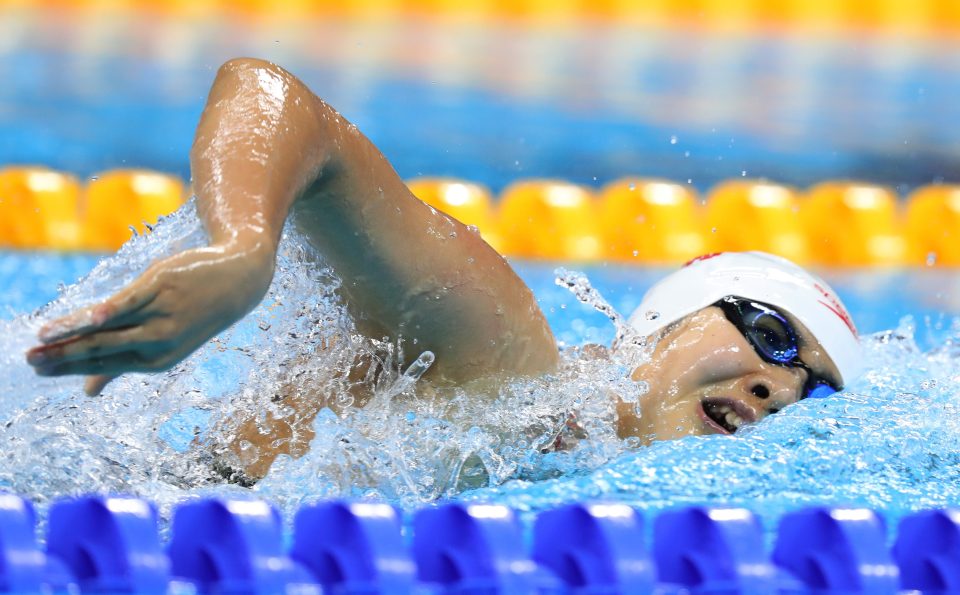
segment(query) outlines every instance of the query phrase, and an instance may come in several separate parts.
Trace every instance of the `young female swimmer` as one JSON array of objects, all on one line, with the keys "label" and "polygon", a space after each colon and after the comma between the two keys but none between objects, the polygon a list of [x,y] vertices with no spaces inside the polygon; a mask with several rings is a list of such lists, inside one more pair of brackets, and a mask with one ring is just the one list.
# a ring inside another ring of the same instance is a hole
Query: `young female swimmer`
[{"label": "young female swimmer", "polygon": [[[437,359],[422,380],[436,386],[455,385],[478,379],[550,373],[559,363],[557,344],[532,294],[501,256],[464,225],[416,200],[378,150],[352,125],[281,67],[252,59],[235,59],[220,67],[199,124],[191,153],[191,167],[200,214],[211,243],[154,263],[142,276],[105,301],[46,324],[26,358],[39,375],[87,374],[86,392],[96,395],[117,374],[166,370],[250,311],[262,298],[271,280],[282,227],[289,215],[342,279],[342,295],[361,332],[373,338],[393,337],[408,355],[431,350]],[[698,259],[652,288],[629,321],[639,335],[660,337],[651,359],[632,374],[650,385],[639,406],[618,404],[618,434],[649,440],[715,433],[727,434],[801,399],[838,390],[857,374],[859,359],[858,337],[846,311],[826,284],[783,259],[767,255],[730,253]],[[271,420],[274,435],[256,438],[262,457],[245,471],[260,477],[279,452],[295,454],[307,446],[311,433],[281,420]],[[295,405],[313,413],[321,406],[301,399]],[[270,451],[276,436],[299,436]]]}]

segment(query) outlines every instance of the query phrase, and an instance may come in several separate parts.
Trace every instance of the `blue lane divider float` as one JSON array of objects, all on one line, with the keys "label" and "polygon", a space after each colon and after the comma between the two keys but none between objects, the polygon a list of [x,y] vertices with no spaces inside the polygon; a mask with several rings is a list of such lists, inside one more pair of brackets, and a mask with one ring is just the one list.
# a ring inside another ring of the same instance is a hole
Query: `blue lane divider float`
[{"label": "blue lane divider float", "polygon": [[413,589],[416,569],[412,558],[402,539],[402,521],[396,510],[388,504],[329,502],[304,507],[297,513],[294,523],[294,538],[291,554],[292,558],[310,570],[326,591],[333,592],[378,593],[385,595],[398,595],[408,593]]},{"label": "blue lane divider float", "polygon": [[870,510],[841,508],[837,509],[813,508],[785,515],[780,522],[776,544],[772,556],[774,563],[787,570],[800,579],[807,589],[820,592],[892,594],[899,590],[899,571],[886,547],[886,529],[883,519]]},{"label": "blue lane divider float", "polygon": [[4,592],[39,592],[47,577],[46,559],[35,541],[35,515],[30,503],[16,496],[8,494],[0,494],[0,589]]},{"label": "blue lane divider float", "polygon": [[316,580],[290,558],[284,550],[282,520],[277,510],[265,502],[253,500],[221,500],[210,499],[186,503],[177,509],[172,520],[172,536],[169,549],[172,574],[194,584],[200,592],[237,593],[284,593],[290,585],[316,584]]},{"label": "blue lane divider float", "polygon": [[293,540],[287,548],[280,514],[263,501],[206,499],[185,503],[174,510],[170,542],[165,548],[158,533],[156,508],[141,499],[117,497],[87,497],[58,501],[50,507],[45,552],[38,544],[32,504],[14,495],[0,494],[0,593],[291,593],[481,595],[634,595],[683,593],[876,594],[904,592],[960,594],[960,509],[919,512],[902,519],[892,551],[887,548],[883,517],[865,509],[811,508],[788,514],[781,519],[772,553],[766,555],[760,522],[744,509],[696,507],[663,512],[654,520],[652,548],[647,547],[642,514],[623,504],[585,502],[544,512],[535,519],[528,549],[522,527],[513,511],[501,505],[448,503],[418,511],[412,521],[413,534],[405,537],[399,512],[387,504],[330,502],[305,506],[295,515]]},{"label": "blue lane divider float", "polygon": [[492,504],[450,504],[423,510],[414,517],[413,551],[418,570],[418,579],[429,585],[438,585],[441,590],[471,593],[536,593],[543,588],[560,587],[541,572],[525,551],[521,526],[513,511],[504,506]]},{"label": "blue lane divider float", "polygon": [[80,589],[85,592],[116,593],[166,593],[170,580],[170,561],[163,551],[157,529],[157,513],[152,505],[142,500],[133,498],[107,498],[87,497],[55,503],[50,509],[48,536],[48,556],[63,563]]},{"label": "blue lane divider float", "polygon": [[902,588],[931,593],[960,593],[960,510],[940,510],[917,513],[902,520],[898,529],[898,536],[893,549],[893,557],[900,570]]},{"label": "blue lane divider float", "polygon": [[551,571],[569,588],[577,589],[581,593],[617,593],[621,595],[636,595],[650,593],[655,585],[654,569],[645,547],[643,518],[627,504],[575,504],[540,514],[535,521],[532,551],[532,559]]},{"label": "blue lane divider float", "polygon": [[748,510],[733,508],[690,508],[662,513],[656,520],[654,527],[654,553],[660,580],[689,589],[697,589],[710,593],[774,592],[776,571],[764,553],[762,529],[756,517]]}]

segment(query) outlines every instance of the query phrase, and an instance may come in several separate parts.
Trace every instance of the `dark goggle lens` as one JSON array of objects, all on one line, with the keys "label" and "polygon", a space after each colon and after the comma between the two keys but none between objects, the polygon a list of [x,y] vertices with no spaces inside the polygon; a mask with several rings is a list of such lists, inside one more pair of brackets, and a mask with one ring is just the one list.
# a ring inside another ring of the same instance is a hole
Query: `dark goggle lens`
[{"label": "dark goggle lens", "polygon": [[799,342],[794,328],[786,318],[775,310],[762,304],[734,297],[728,297],[717,303],[731,323],[733,323],[761,358],[770,363],[806,369],[808,379],[802,390],[802,398],[823,398],[838,392],[839,388],[828,381],[817,377],[799,358]]},{"label": "dark goggle lens", "polygon": [[793,362],[798,356],[798,343],[796,335],[790,323],[781,315],[775,311],[759,307],[753,304],[741,304],[739,309],[743,326],[743,334],[763,358],[773,363],[786,364]]}]

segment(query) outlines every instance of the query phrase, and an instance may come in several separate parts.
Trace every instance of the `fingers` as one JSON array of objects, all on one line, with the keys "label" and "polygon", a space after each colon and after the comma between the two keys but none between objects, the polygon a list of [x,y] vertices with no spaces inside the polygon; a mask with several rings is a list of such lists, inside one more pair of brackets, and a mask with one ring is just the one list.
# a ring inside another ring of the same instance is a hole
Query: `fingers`
[{"label": "fingers", "polygon": [[35,369],[36,373],[41,376],[87,375],[102,376],[114,376],[129,372],[147,372],[163,370],[166,366],[160,362],[148,360],[138,353],[127,351],[106,356],[65,362],[49,366],[42,366]]},{"label": "fingers", "polygon": [[85,393],[89,396],[95,396],[99,395],[109,382],[116,378],[116,376],[108,375],[96,375],[87,377],[84,387]]},{"label": "fingers", "polygon": [[119,352],[132,350],[151,342],[147,337],[147,333],[142,325],[131,328],[113,331],[107,330],[71,338],[58,342],[32,348],[27,353],[27,362],[31,365],[37,367],[49,367],[59,365],[71,361],[96,358],[114,354]]},{"label": "fingers", "polygon": [[39,331],[39,338],[41,342],[48,344],[57,342],[115,324],[152,302],[156,295],[152,281],[144,281],[143,277],[122,289],[104,302],[78,310],[66,316],[48,323]]}]

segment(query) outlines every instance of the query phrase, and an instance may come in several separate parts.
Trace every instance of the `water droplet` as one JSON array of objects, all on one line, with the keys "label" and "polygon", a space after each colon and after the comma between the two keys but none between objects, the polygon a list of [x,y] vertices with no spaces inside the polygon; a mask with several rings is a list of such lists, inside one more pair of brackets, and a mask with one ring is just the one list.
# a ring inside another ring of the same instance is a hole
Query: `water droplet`
[{"label": "water droplet", "polygon": [[717,227],[712,227],[711,230],[712,233],[716,233],[717,231]]},{"label": "water droplet", "polygon": [[638,256],[639,252],[638,250],[633,250],[632,253],[633,256],[636,257]]},{"label": "water droplet", "polygon": [[636,185],[635,183],[631,183],[628,185],[628,189],[631,191],[635,191],[636,187]]},{"label": "water droplet", "polygon": [[937,260],[937,256],[936,252],[931,252],[927,254],[926,261],[925,261],[927,266],[933,266],[935,265]]},{"label": "water droplet", "polygon": [[678,138],[676,135],[671,135],[670,140],[670,144],[673,145],[677,144]]},{"label": "water droplet", "polygon": [[241,440],[238,446],[240,451],[239,456],[240,461],[244,466],[249,465],[257,461],[259,457],[259,449],[250,442],[246,440]]},{"label": "water droplet", "polygon": [[430,351],[424,351],[407,369],[403,375],[406,378],[414,381],[419,380],[422,375],[431,367],[435,360],[435,355]]},{"label": "water droplet", "polygon": [[466,228],[469,232],[477,234],[479,234],[479,228],[475,225],[467,225]]},{"label": "water droplet", "polygon": [[741,176],[744,177],[746,177],[747,173],[747,170],[742,170],[741,172]]}]

